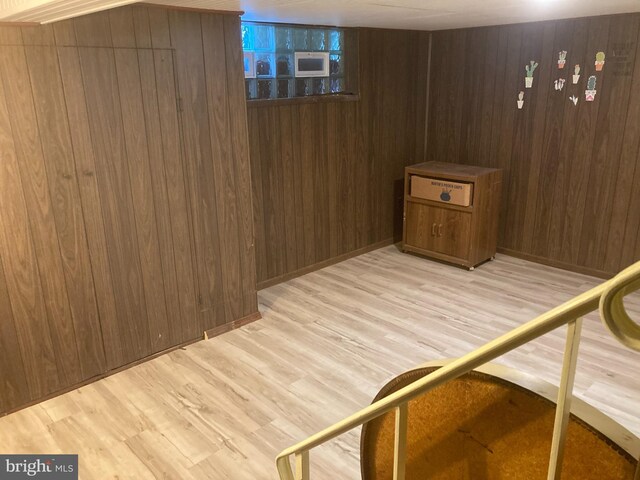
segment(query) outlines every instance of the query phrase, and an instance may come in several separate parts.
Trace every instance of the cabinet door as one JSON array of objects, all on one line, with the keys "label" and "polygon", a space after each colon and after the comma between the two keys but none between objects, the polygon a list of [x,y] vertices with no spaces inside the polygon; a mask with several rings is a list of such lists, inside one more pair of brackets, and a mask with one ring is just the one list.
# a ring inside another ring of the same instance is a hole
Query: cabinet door
[{"label": "cabinet door", "polygon": [[434,251],[438,240],[436,236],[437,227],[439,223],[440,213],[440,209],[418,203],[408,202],[407,206],[406,223],[406,243],[411,246],[427,250]]},{"label": "cabinet door", "polygon": [[468,255],[471,224],[471,213],[426,205],[419,203],[408,202],[406,218],[406,241],[407,245],[434,252],[462,259],[466,259]]},{"label": "cabinet door", "polygon": [[434,251],[458,258],[467,259],[469,254],[469,247],[471,228],[471,213],[442,208],[438,210],[435,246]]}]

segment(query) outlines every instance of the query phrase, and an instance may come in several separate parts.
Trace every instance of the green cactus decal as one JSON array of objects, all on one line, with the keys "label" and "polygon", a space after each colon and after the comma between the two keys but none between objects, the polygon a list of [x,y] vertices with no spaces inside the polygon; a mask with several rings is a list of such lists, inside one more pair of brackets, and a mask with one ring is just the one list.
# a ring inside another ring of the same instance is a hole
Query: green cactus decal
[{"label": "green cactus decal", "polygon": [[533,74],[535,70],[538,66],[538,63],[532,60],[531,62],[530,60],[530,65],[527,65],[525,66],[526,74],[527,77],[533,77]]},{"label": "green cactus decal", "polygon": [[595,90],[596,88],[596,76],[593,75],[589,77],[587,83],[587,90]]},{"label": "green cactus decal", "polygon": [[596,54],[595,67],[596,71],[602,71],[603,67],[605,63],[605,53],[601,51]]}]

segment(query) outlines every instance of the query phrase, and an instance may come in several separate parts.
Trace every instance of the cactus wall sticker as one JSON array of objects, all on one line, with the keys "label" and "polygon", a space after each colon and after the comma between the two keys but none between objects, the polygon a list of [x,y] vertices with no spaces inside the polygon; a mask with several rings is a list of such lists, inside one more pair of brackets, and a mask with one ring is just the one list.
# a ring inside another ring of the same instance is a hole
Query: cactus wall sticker
[{"label": "cactus wall sticker", "polygon": [[568,98],[571,100],[575,107],[577,105],[579,98],[574,95],[572,95],[572,96]]},{"label": "cactus wall sticker", "polygon": [[533,60],[531,60],[529,65],[525,66],[526,73],[525,82],[525,88],[531,88],[533,83],[533,74],[535,70],[538,66],[538,63]]},{"label": "cactus wall sticker", "polygon": [[566,80],[561,78],[554,81],[554,87],[556,91],[561,91],[563,88]]},{"label": "cactus wall sticker", "polygon": [[559,52],[558,67],[559,69],[563,69],[566,63],[566,57],[568,52],[563,50]]},{"label": "cactus wall sticker", "polygon": [[580,78],[580,65],[578,64],[576,64],[574,68],[573,80],[573,84],[577,84]]},{"label": "cactus wall sticker", "polygon": [[601,71],[603,68],[605,61],[605,53],[601,51],[596,54],[595,67],[596,71]]},{"label": "cactus wall sticker", "polygon": [[585,100],[589,102],[591,102],[595,100],[596,92],[596,79],[595,75],[591,75],[593,76],[590,76],[587,82],[587,88],[585,91]]},{"label": "cactus wall sticker", "polygon": [[524,91],[520,91],[518,95],[517,105],[518,109],[522,109],[524,104]]}]

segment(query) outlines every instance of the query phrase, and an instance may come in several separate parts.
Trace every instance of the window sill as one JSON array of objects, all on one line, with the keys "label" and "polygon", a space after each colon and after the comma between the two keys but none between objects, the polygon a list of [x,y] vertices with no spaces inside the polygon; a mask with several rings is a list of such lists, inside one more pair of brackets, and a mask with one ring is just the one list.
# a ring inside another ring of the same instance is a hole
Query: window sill
[{"label": "window sill", "polygon": [[340,94],[313,95],[304,97],[299,97],[276,99],[261,99],[247,100],[247,107],[251,108],[254,107],[279,106],[299,104],[312,104],[321,103],[344,102],[360,101],[359,95],[353,94],[342,93]]}]

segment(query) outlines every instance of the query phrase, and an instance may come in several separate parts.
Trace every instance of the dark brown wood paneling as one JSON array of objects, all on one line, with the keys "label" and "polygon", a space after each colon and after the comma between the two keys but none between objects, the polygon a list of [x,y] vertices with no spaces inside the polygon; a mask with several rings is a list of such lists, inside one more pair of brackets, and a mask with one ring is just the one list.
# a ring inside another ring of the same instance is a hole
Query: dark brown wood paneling
[{"label": "dark brown wood paneling", "polygon": [[55,45],[53,25],[49,25],[43,26],[27,26],[21,28],[23,41],[23,45],[28,45],[51,46]]},{"label": "dark brown wood paneling", "polygon": [[424,149],[427,66],[429,34],[425,32],[415,32],[363,29],[350,31],[349,38],[359,38],[360,88],[358,101],[248,103],[256,246],[257,278],[262,284],[271,283],[278,278],[289,278],[296,272],[305,272],[315,265],[326,265],[333,259],[391,239],[394,235],[394,225],[401,224],[402,192],[397,186],[402,184],[404,166],[421,161]]},{"label": "dark brown wood paneling", "polygon": [[[636,52],[640,27],[640,15],[626,15],[612,17],[607,46],[608,60],[601,74],[597,75],[600,85],[596,99],[600,104],[593,146],[593,154],[589,168],[588,194],[583,212],[581,237],[578,264],[592,266],[599,270],[604,270],[610,237],[612,211],[615,198],[619,195],[625,195],[624,189],[620,192],[618,174],[621,154],[626,128],[634,128],[634,124],[640,121],[639,117],[631,118],[628,124],[627,112],[632,94],[633,66],[636,60]],[[632,96],[640,95],[636,84]]]},{"label": "dark brown wood paneling", "polygon": [[1,375],[0,414],[103,375],[161,351],[201,338],[206,330],[218,332],[258,315],[257,307],[250,169],[239,18],[212,14],[171,12],[159,7],[128,6],[47,26],[0,27],[0,144],[3,156],[0,165],[0,371]]},{"label": "dark brown wood paneling", "polygon": [[208,103],[210,135],[212,149],[213,171],[217,210],[217,227],[219,232],[221,269],[224,286],[224,323],[242,315],[242,298],[234,296],[238,291],[241,279],[241,269],[240,250],[241,240],[238,227],[238,202],[236,196],[236,175],[234,169],[234,158],[231,142],[228,109],[227,79],[225,75],[218,75],[219,66],[225,63],[225,51],[214,46],[224,44],[224,30],[222,17],[211,17],[202,18],[202,29],[206,72],[206,98]]},{"label": "dark brown wood paneling", "polygon": [[76,38],[74,25],[74,21],[71,19],[62,21],[52,24],[54,32],[55,44],[60,47],[65,46],[76,46]]},{"label": "dark brown wood paneling", "polygon": [[[158,8],[152,8],[150,9],[143,9],[147,11],[149,22],[149,28],[151,35],[151,45],[154,48],[170,48],[171,46],[170,28],[169,27],[168,12],[166,9]],[[135,37],[140,38],[140,34],[138,32]]]},{"label": "dark brown wood paneling", "polygon": [[[621,194],[616,196],[613,212],[610,242],[611,247],[607,254],[607,265],[614,263],[619,259],[620,265],[627,265],[638,259],[640,250],[640,197],[637,193],[637,187],[640,183],[640,169],[636,159],[640,159],[640,121],[640,95],[633,95],[629,105],[621,161],[621,168],[619,175],[621,186]],[[638,85],[640,81],[640,61],[635,61],[633,77],[633,85]],[[640,59],[640,40],[636,48],[636,59]],[[633,168],[634,174],[630,173]]]},{"label": "dark brown wood paneling", "polygon": [[[552,251],[559,251],[563,246],[565,222],[569,217],[566,213],[574,209],[571,193],[572,189],[578,183],[574,173],[574,165],[583,160],[574,158],[579,129],[574,127],[581,118],[580,111],[584,106],[579,103],[578,108],[569,101],[565,101],[560,150],[555,161],[557,165],[555,179],[549,183],[554,185],[552,198],[546,200],[551,204],[549,224],[548,249]],[[587,52],[589,31],[589,19],[579,19],[574,22],[571,42],[566,50],[571,52],[571,58],[584,58]],[[569,74],[573,75],[574,62],[569,61],[565,68],[570,67]],[[543,248],[546,243],[538,241],[539,246]],[[530,209],[534,209],[533,203]]]},{"label": "dark brown wood paneling", "polygon": [[18,343],[18,338],[15,326],[13,313],[5,278],[2,262],[0,260],[0,316],[1,320],[0,326],[0,411],[6,411],[18,405],[27,403],[31,397],[27,383],[22,380],[25,374],[24,365],[21,356],[14,355],[15,347]]},{"label": "dark brown wood paneling", "polygon": [[179,98],[185,155],[187,159],[186,170],[194,235],[195,255],[198,260],[195,265],[198,275],[199,330],[212,328],[225,322],[216,312],[216,306],[222,306],[224,301],[221,264],[220,241],[218,234],[216,193],[213,187],[213,170],[211,136],[206,83],[201,21],[201,15],[193,12],[177,11],[169,11],[171,35],[176,52],[176,73],[179,91]]},{"label": "dark brown wood paneling", "polygon": [[[108,10],[93,14],[79,17],[73,20],[77,44],[78,46],[89,47],[113,47],[110,20],[110,16],[113,12]],[[130,7],[123,7],[126,9]]]},{"label": "dark brown wood paneling", "polygon": [[96,176],[96,157],[91,137],[85,92],[81,74],[79,53],[77,48],[58,47],[58,56],[64,91],[65,100],[80,195],[83,210],[87,241],[91,259],[92,275],[97,300],[107,368],[112,369],[126,363],[123,342],[118,341],[118,315],[107,246],[102,204]]},{"label": "dark brown wood paneling", "polygon": [[52,207],[52,198],[48,183],[42,141],[37,122],[34,100],[31,88],[24,88],[30,84],[25,47],[3,47],[0,54],[7,105],[15,146],[16,157],[21,179],[21,184],[28,213],[37,267],[40,274],[42,289],[59,378],[63,384],[72,384],[81,380],[81,370],[69,300],[63,269],[57,230]]},{"label": "dark brown wood paneling", "polygon": [[94,48],[81,48],[80,53],[90,128],[96,160],[96,172],[105,223],[106,238],[118,314],[117,338],[105,339],[105,348],[110,349],[111,343],[122,342],[125,364],[152,353],[148,326],[149,322],[141,264],[132,190],[124,134],[114,51],[110,49]]},{"label": "dark brown wood paneling", "polygon": [[[163,350],[171,345],[169,320],[167,314],[167,302],[163,272],[160,244],[160,233],[156,219],[158,214],[154,194],[166,188],[163,184],[157,184],[154,192],[149,156],[147,136],[149,127],[145,121],[140,71],[137,51],[133,49],[114,49],[115,61],[120,97],[120,108],[125,141],[128,171],[131,182],[131,189],[136,232],[149,328],[151,347],[151,353]],[[156,157],[154,161],[156,165],[161,166],[161,159]],[[165,250],[164,255],[170,254]],[[156,142],[157,138],[150,141]]]},{"label": "dark brown wood paneling", "polygon": [[57,53],[55,47],[27,47],[26,50],[38,127],[41,137],[42,149],[51,196],[51,204],[57,229],[58,241],[71,313],[82,378],[89,378],[105,371],[105,360],[90,258],[84,223],[84,214],[79,192],[64,94]]},{"label": "dark brown wood paneling", "polygon": [[186,341],[199,333],[195,273],[193,258],[191,218],[188,199],[188,194],[184,171],[185,163],[182,149],[177,107],[177,95],[175,87],[175,71],[172,53],[165,50],[154,52],[155,78],[158,91],[157,96],[163,152],[164,156],[172,235],[182,323],[181,331],[182,341]]},{"label": "dark brown wood paneling", "polygon": [[[146,142],[149,159],[148,165],[153,194],[153,204],[155,208],[155,218],[157,234],[159,258],[161,266],[166,307],[166,323],[160,323],[159,335],[155,343],[154,351],[160,351],[183,341],[182,331],[186,322],[181,313],[176,265],[175,260],[171,209],[165,164],[165,152],[163,148],[161,122],[162,115],[159,110],[154,54],[163,54],[164,62],[170,62],[172,58],[170,51],[162,51],[140,50],[138,54],[138,62],[141,85],[146,85],[142,92],[142,98],[147,137]],[[180,214],[186,216],[186,212],[182,210]]]},{"label": "dark brown wood paneling", "polygon": [[[38,269],[29,222],[29,218],[21,182],[14,139],[6,102],[6,91],[0,81],[0,144],[3,154],[3,160],[0,164],[0,242],[0,255],[2,259],[8,294],[11,303],[18,343],[10,345],[9,355],[22,359],[24,376],[20,377],[21,369],[5,373],[8,381],[26,382],[32,398],[43,397],[61,386],[45,308],[41,282]],[[4,53],[1,47],[0,54]]]},{"label": "dark brown wood paneling", "polygon": [[123,7],[108,11],[109,17],[109,24],[111,32],[112,43],[113,47],[126,48],[136,48],[136,32],[134,26],[132,7]]},{"label": "dark brown wood paneling", "polygon": [[[640,257],[638,236],[639,208],[632,191],[634,178],[638,171],[638,104],[640,96],[632,87],[638,76],[638,41],[640,14],[625,15],[437,32],[433,34],[428,141],[426,158],[504,168],[502,213],[499,246],[510,252],[603,275],[614,273]],[[531,59],[541,63],[534,75],[533,89],[524,89],[524,67]],[[585,102],[586,80],[593,73],[597,78],[597,94],[594,102]],[[594,70],[595,53],[601,50],[608,54],[602,73]],[[559,50],[568,50],[566,67],[559,70],[557,62]],[[578,85],[572,84],[573,66],[581,64],[581,76]],[[517,93],[525,90],[525,104],[522,110],[516,108]],[[560,78],[567,79],[563,91],[555,91],[553,81]],[[571,94],[580,98],[577,107],[569,101]],[[483,149],[490,144],[488,156]]]},{"label": "dark brown wood paneling", "polygon": [[[251,166],[249,157],[248,126],[244,84],[243,52],[241,46],[240,17],[228,15],[223,17],[226,56],[225,61],[226,66],[229,125],[231,136],[231,147],[236,189],[238,240],[240,251],[240,265],[243,317],[253,316],[258,311],[257,298],[255,293],[256,283],[256,268],[251,179]],[[237,107],[231,109],[232,104]]]}]

